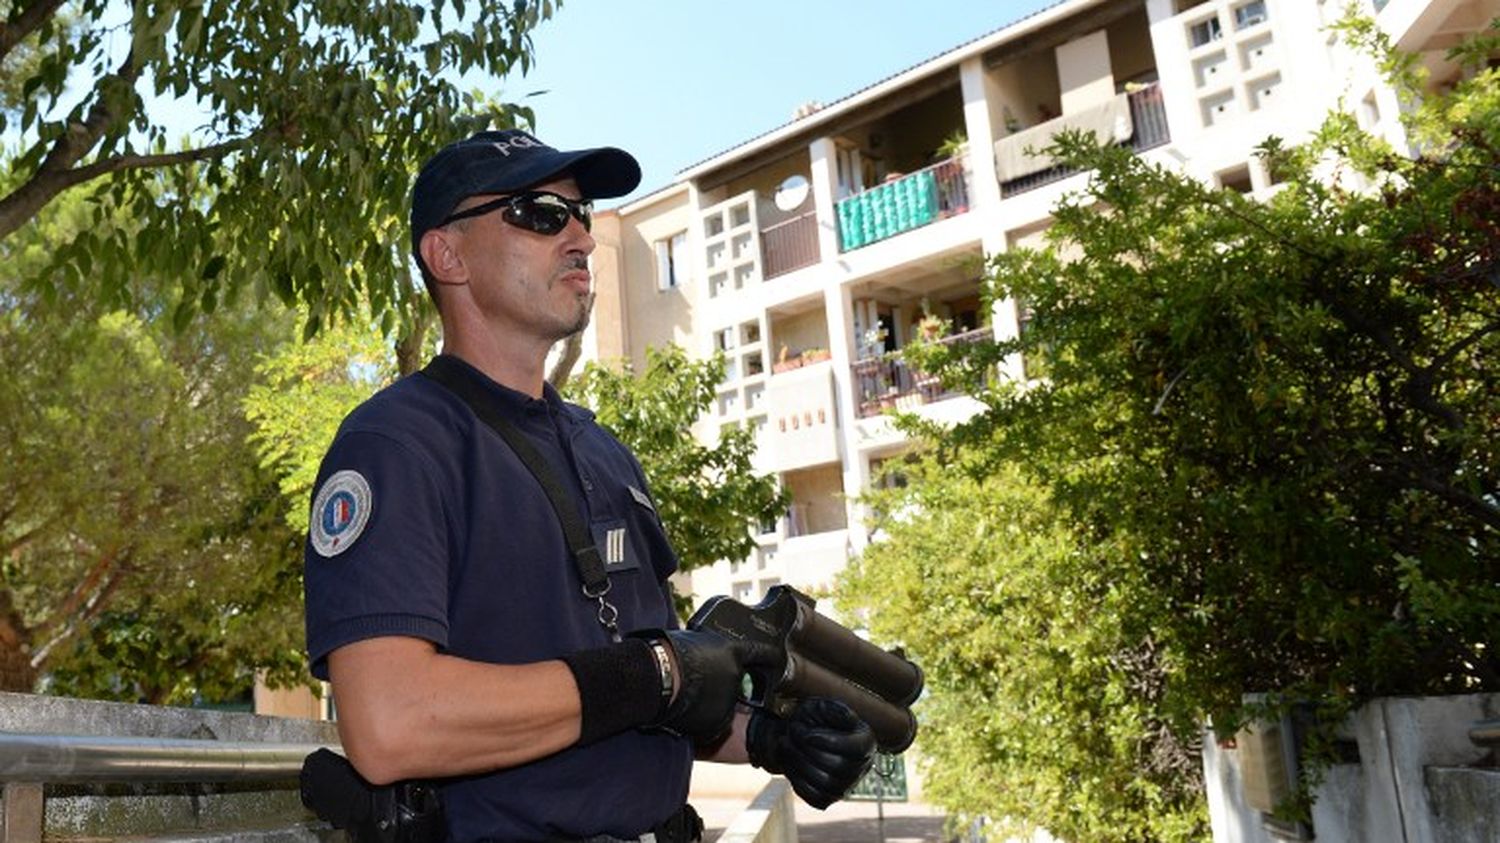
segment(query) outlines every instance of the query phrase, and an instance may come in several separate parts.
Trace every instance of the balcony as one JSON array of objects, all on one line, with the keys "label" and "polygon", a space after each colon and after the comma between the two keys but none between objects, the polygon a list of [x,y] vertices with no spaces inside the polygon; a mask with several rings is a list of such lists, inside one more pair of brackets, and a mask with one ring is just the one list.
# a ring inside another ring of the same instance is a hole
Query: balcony
[{"label": "balcony", "polygon": [[831,364],[825,361],[773,376],[767,387],[768,424],[763,438],[765,463],[774,470],[782,472],[839,462],[839,427]]},{"label": "balcony", "polygon": [[816,211],[809,211],[800,215],[764,228],[760,232],[762,255],[762,277],[767,280],[816,263],[820,260]]},{"label": "balcony", "polygon": [[[855,415],[860,418],[875,416],[891,409],[906,411],[925,404],[962,394],[959,390],[948,389],[935,376],[912,369],[897,356],[888,356],[858,360],[851,366],[858,404]],[[993,339],[993,331],[987,327],[943,338],[937,342],[945,345],[974,343]]]},{"label": "balcony", "polygon": [[1170,134],[1159,83],[1154,83],[1137,91],[1120,95],[1117,99],[1078,115],[1066,115],[997,142],[996,147],[1002,195],[1008,198],[1067,178],[1079,172],[1076,168],[1051,164],[1048,155],[1028,155],[1025,151],[1028,147],[1037,152],[1050,145],[1054,136],[1065,130],[1094,130],[1097,137],[1114,139],[1117,144],[1139,153],[1170,142]]},{"label": "balcony", "polygon": [[836,205],[841,251],[848,252],[968,210],[969,202],[963,156],[959,155],[905,176],[871,188],[841,201]]}]

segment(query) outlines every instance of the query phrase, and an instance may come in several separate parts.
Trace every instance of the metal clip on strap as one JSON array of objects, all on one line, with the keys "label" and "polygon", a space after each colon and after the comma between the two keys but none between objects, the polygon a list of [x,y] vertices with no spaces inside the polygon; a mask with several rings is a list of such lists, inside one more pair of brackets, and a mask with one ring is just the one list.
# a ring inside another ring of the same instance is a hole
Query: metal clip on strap
[{"label": "metal clip on strap", "polygon": [[420,373],[446,388],[466,403],[473,412],[505,441],[541,486],[559,520],[582,583],[583,597],[598,602],[598,620],[616,642],[622,640],[617,627],[618,609],[605,599],[611,585],[602,558],[594,544],[590,533],[564,487],[531,441],[502,415],[487,390],[463,364],[449,357],[437,356]]}]

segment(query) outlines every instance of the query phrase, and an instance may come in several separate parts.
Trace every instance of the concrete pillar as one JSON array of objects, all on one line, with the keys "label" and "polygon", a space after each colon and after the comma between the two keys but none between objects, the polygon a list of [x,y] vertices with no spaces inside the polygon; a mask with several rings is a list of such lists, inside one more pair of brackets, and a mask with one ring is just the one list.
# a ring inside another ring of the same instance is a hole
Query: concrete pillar
[{"label": "concrete pillar", "polygon": [[[1007,251],[1007,221],[994,156],[994,141],[1006,134],[1002,113],[1003,96],[996,78],[985,71],[981,57],[974,57],[960,66],[960,79],[970,143],[971,190],[972,212],[983,217],[981,247],[986,257]],[[991,324],[998,338],[1014,337],[1016,329],[1016,307],[1014,301],[1008,299],[992,304]],[[1021,365],[1018,356],[1001,367],[1008,376],[1020,377]]]},{"label": "concrete pillar", "polygon": [[1188,55],[1189,50],[1182,22],[1176,19],[1171,0],[1146,0],[1151,39],[1163,100],[1173,145],[1181,147],[1202,133],[1203,127],[1196,94],[1197,89]]},{"label": "concrete pillar", "polygon": [[998,83],[985,69],[982,58],[976,55],[960,65],[960,79],[968,144],[971,214],[999,208],[1001,196],[994,154],[994,142],[1006,134],[1002,114],[1002,98]]},{"label": "concrete pillar", "polygon": [[[693,302],[709,303],[709,277],[702,212],[706,206],[714,204],[721,200],[704,194],[696,181],[689,180],[688,185],[688,197],[689,219],[687,238],[687,248],[692,257],[690,275],[691,283],[698,286],[693,292]],[[713,337],[713,321],[708,319],[707,331],[701,323],[694,326],[695,346],[694,352],[705,359],[712,356],[716,350]],[[711,310],[705,307],[704,312]]]},{"label": "concrete pillar", "polygon": [[827,262],[836,260],[839,254],[839,245],[835,198],[837,149],[832,137],[820,137],[809,145],[812,190],[817,217],[818,241],[821,261]]},{"label": "concrete pillar", "polygon": [[846,505],[849,544],[856,553],[866,544],[863,526],[864,510],[851,499],[863,491],[868,482],[868,469],[858,451],[857,398],[851,370],[852,364],[858,353],[858,338],[854,336],[854,308],[849,286],[829,284],[824,290],[825,308],[828,322],[836,404],[840,418],[839,445]]},{"label": "concrete pillar", "polygon": [[6,782],[3,787],[3,803],[0,807],[0,843],[41,843],[42,839],[44,811],[44,796],[42,784]]},{"label": "concrete pillar", "polygon": [[1104,103],[1116,95],[1106,32],[1099,30],[1059,46],[1055,51],[1055,59],[1057,63],[1062,112],[1065,116]]}]

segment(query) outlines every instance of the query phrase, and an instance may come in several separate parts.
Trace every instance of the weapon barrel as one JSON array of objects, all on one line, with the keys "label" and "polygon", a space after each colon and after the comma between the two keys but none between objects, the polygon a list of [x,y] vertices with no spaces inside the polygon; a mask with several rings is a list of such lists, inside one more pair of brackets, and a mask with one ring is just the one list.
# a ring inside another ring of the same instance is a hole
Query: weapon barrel
[{"label": "weapon barrel", "polygon": [[886,651],[856,635],[845,627],[820,615],[806,604],[800,605],[796,625],[790,637],[795,651],[801,653],[809,660],[829,667],[886,701],[900,707],[910,706],[923,690],[924,678],[919,666],[894,653]]},{"label": "weapon barrel", "polygon": [[878,747],[883,752],[894,754],[904,751],[914,740],[917,729],[915,717],[908,708],[891,703],[845,677],[793,652],[788,659],[787,678],[780,690],[798,696],[822,696],[837,699],[849,705],[871,728],[875,735]]}]

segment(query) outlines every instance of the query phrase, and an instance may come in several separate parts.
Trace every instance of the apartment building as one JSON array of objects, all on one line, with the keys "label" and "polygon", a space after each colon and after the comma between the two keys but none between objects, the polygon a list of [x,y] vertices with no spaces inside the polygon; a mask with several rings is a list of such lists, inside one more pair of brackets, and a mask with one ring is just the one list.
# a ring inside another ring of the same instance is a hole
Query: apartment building
[{"label": "apartment building", "polygon": [[[983,307],[978,286],[986,256],[1038,243],[1062,194],[1079,189],[1085,176],[1028,153],[1065,128],[1082,129],[1210,183],[1256,195],[1275,189],[1253,148],[1271,134],[1294,142],[1318,126],[1330,107],[1352,108],[1364,126],[1405,148],[1398,101],[1368,60],[1341,47],[1325,25],[1342,16],[1349,0],[1066,0],[826,105],[808,104],[793,120],[681,171],[676,182],[599,218],[594,266],[599,291],[595,324],[586,337],[586,356],[644,363],[646,347],[674,343],[702,356],[724,352],[728,374],[694,434],[711,441],[725,426],[747,426],[757,433],[757,469],[777,475],[794,501],[788,517],[761,527],[754,555],[692,573],[692,592],[754,601],[777,582],[819,590],[870,540],[853,496],[867,487],[878,465],[909,447],[886,411],[893,408],[954,420],[974,412],[978,403],[889,358],[921,331],[952,344],[1017,333],[1023,316],[1012,301]],[[1500,14],[1500,0],[1357,0],[1404,49],[1421,53],[1437,85],[1456,74],[1442,52]],[[1024,361],[1016,360],[1004,374],[1024,377]]]}]

